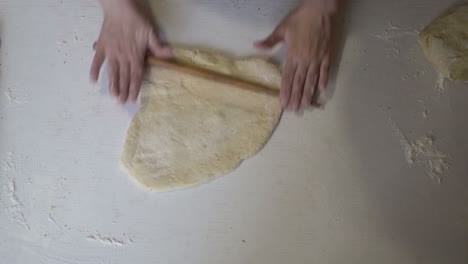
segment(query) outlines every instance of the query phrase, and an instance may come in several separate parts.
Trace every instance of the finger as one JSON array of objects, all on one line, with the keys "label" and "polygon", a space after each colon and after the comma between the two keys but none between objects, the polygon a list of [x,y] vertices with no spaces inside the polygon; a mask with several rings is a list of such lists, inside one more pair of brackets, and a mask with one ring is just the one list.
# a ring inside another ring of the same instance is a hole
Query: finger
[{"label": "finger", "polygon": [[99,77],[100,70],[104,62],[105,58],[105,54],[102,49],[97,49],[99,50],[96,50],[92,63],[90,71],[90,78],[93,82],[97,82]]},{"label": "finger", "polygon": [[268,37],[263,40],[255,42],[254,41],[254,45],[256,48],[265,49],[271,48],[273,47],[277,44],[283,40],[282,27],[280,26],[274,30]]},{"label": "finger", "polygon": [[115,97],[118,97],[119,95],[119,66],[117,62],[118,61],[112,60],[110,61],[109,62],[108,72],[109,82],[109,90],[111,95]]},{"label": "finger", "polygon": [[162,45],[154,31],[150,31],[148,46],[152,54],[158,57],[163,58],[171,58],[173,55],[171,50],[168,46]]},{"label": "finger", "polygon": [[119,75],[119,103],[124,104],[128,99],[129,90],[130,78],[130,70],[129,63],[125,61],[122,61],[119,65],[120,74]]},{"label": "finger", "polygon": [[293,63],[291,59],[287,59],[286,62],[283,72],[282,77],[282,81],[280,93],[280,102],[283,109],[287,108],[290,98],[292,86],[293,85],[294,75],[296,71],[297,65]]},{"label": "finger", "polygon": [[296,70],[294,78],[292,90],[290,99],[289,104],[289,109],[295,112],[299,110],[299,108],[301,101],[303,93],[305,81],[307,76],[308,68],[308,66],[303,65],[299,65]]},{"label": "finger", "polygon": [[134,102],[137,100],[138,96],[141,86],[143,78],[143,66],[142,66],[144,62],[136,61],[135,61],[131,64],[130,79],[130,87],[129,96],[130,100]]},{"label": "finger", "polygon": [[303,95],[301,104],[303,108],[309,107],[311,105],[313,96],[316,88],[317,82],[317,67],[315,64],[311,65],[310,64],[307,74],[306,80],[305,82]]},{"label": "finger", "polygon": [[327,52],[322,61],[320,68],[320,72],[318,86],[320,94],[321,93],[325,92],[325,90],[327,86],[329,78],[330,60],[331,57],[330,52]]}]

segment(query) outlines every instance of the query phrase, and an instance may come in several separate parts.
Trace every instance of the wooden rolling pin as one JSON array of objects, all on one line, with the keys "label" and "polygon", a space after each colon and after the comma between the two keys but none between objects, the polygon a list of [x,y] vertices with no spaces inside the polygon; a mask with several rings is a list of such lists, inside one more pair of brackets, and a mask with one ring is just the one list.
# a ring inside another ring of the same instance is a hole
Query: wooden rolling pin
[{"label": "wooden rolling pin", "polygon": [[233,77],[205,70],[184,65],[178,63],[173,61],[160,59],[153,56],[147,56],[146,60],[147,64],[153,66],[157,66],[198,77],[209,80],[221,83],[235,86],[242,89],[249,90],[277,97],[279,96],[279,90],[275,90],[255,83],[243,80],[237,79]]},{"label": "wooden rolling pin", "polygon": [[[152,66],[157,66],[168,69],[191,75],[197,77],[203,78],[207,80],[215,81],[221,83],[235,86],[239,88],[253,91],[265,94],[276,97],[279,97],[279,90],[275,90],[265,86],[255,83],[244,80],[237,79],[233,77],[226,75],[213,72],[180,64],[176,62],[169,60],[160,59],[156,57],[152,56],[147,56],[146,63]],[[323,106],[315,101],[317,100],[314,98],[314,102],[310,105],[316,108],[320,108]],[[314,96],[319,96],[316,92]]]}]

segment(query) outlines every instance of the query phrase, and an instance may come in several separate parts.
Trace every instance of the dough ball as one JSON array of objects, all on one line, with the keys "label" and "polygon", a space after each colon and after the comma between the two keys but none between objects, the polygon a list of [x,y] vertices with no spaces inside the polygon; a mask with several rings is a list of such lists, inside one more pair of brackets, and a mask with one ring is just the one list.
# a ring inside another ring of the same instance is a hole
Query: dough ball
[{"label": "dough ball", "polygon": [[442,75],[451,80],[468,80],[468,5],[462,5],[451,9],[435,20],[421,32],[418,39],[426,57]]}]

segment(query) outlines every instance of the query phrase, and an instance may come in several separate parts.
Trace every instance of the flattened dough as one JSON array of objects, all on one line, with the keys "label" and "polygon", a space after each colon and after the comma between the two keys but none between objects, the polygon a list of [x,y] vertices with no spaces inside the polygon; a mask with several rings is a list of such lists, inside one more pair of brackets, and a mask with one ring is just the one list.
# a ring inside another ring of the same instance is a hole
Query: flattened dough
[{"label": "flattened dough", "polygon": [[449,10],[426,27],[419,35],[419,42],[427,58],[443,76],[451,80],[468,80],[468,5],[462,5]]},{"label": "flattened dough", "polygon": [[[121,160],[122,165],[135,180],[146,188],[156,191],[165,191],[190,187],[210,180],[234,169],[245,159],[259,151],[269,138],[280,118],[282,112],[277,98],[198,78],[172,71],[159,68],[152,68],[147,76],[141,91],[141,108],[134,118],[128,131]],[[280,71],[276,66],[261,59],[252,59],[234,60],[222,55],[195,50],[177,49],[173,52],[179,62],[248,80],[262,84],[273,89],[280,89],[281,79]]]}]

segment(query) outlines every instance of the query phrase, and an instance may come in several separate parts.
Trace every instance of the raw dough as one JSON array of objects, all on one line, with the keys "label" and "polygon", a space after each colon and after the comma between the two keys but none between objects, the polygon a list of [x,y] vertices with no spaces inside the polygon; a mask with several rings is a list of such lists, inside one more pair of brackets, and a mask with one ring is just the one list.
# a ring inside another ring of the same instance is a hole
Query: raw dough
[{"label": "raw dough", "polygon": [[[128,131],[121,162],[129,174],[145,187],[157,191],[165,191],[190,187],[207,181],[235,169],[243,160],[259,151],[268,139],[276,126],[282,113],[278,98],[222,84],[159,68],[153,68],[147,76],[141,92],[141,108],[134,118]],[[175,49],[174,53],[179,62],[230,75],[262,84],[273,89],[280,89],[281,74],[276,66],[261,59],[253,59],[234,60],[222,55],[195,50]]]},{"label": "raw dough", "polygon": [[463,5],[451,9],[434,21],[421,32],[419,36],[419,42],[428,60],[435,66],[437,70],[447,78],[451,80],[468,80],[468,5]]}]

